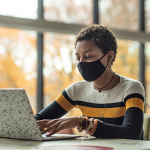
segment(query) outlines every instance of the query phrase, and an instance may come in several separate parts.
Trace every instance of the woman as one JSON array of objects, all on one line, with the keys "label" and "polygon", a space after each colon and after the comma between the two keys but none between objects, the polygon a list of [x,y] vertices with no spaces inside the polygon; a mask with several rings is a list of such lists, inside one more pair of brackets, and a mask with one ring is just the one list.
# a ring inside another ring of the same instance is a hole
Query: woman
[{"label": "woman", "polygon": [[[113,33],[106,27],[99,25],[93,25],[81,30],[76,39],[75,46],[76,50],[75,54],[78,61],[78,69],[85,81],[80,81],[74,83],[68,87],[57,97],[55,101],[35,116],[38,121],[36,122],[40,125],[40,130],[42,130],[42,134],[48,132],[49,132],[48,137],[49,136],[61,130],[77,127],[78,131],[81,132],[85,130],[87,134],[102,138],[112,138],[135,139],[143,139],[143,131],[142,129],[143,123],[144,93],[144,88],[140,82],[117,74],[113,71],[111,67],[115,59],[117,51],[117,44],[116,39]],[[68,112],[75,107],[80,109],[83,115],[79,117],[60,118]]]}]

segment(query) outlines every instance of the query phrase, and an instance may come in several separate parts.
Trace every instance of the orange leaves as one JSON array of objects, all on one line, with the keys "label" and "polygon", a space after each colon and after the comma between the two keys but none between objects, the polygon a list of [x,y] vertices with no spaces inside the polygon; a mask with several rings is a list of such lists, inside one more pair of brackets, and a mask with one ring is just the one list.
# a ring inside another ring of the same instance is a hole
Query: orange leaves
[{"label": "orange leaves", "polygon": [[132,46],[137,43],[135,43],[131,41],[128,41],[118,40],[118,50],[116,58],[116,60],[113,65],[112,67],[115,72],[121,75],[131,78],[138,80],[138,76],[139,64],[138,65],[139,61],[138,53],[139,55],[139,50],[138,46]]}]

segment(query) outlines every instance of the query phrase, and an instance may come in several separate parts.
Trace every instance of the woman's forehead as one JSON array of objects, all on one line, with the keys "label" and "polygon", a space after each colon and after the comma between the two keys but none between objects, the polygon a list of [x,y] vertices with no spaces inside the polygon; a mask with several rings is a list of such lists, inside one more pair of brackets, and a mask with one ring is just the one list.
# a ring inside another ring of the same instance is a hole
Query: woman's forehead
[{"label": "woman's forehead", "polygon": [[100,48],[97,46],[96,46],[94,42],[90,40],[85,40],[78,42],[76,48],[75,53],[84,53],[86,51],[92,51],[90,52],[94,51],[93,52],[99,51],[97,52],[102,52]]},{"label": "woman's forehead", "polygon": [[84,40],[77,42],[77,46],[75,47],[84,47],[82,46],[87,47],[92,46],[90,47],[96,46],[92,40]]}]

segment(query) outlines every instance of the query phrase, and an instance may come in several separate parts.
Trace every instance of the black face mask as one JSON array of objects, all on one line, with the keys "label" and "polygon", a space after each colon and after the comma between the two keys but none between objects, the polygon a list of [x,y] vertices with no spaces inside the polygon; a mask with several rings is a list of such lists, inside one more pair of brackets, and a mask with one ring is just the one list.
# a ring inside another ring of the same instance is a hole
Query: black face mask
[{"label": "black face mask", "polygon": [[106,65],[106,67],[102,64],[100,60],[106,55],[106,54],[104,55],[99,59],[93,62],[79,62],[77,66],[79,71],[81,75],[84,79],[85,80],[89,82],[91,82],[95,80],[101,76],[105,71],[107,67]]}]

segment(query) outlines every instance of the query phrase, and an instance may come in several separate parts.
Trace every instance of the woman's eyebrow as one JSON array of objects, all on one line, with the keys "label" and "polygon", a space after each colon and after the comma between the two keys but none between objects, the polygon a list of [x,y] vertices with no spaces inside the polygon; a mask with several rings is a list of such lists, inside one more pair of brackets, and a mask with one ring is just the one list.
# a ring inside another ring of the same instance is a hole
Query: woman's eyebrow
[{"label": "woman's eyebrow", "polygon": [[92,51],[92,50],[88,50],[83,53],[86,53],[90,51]]},{"label": "woman's eyebrow", "polygon": [[[88,52],[92,51],[94,50],[88,50],[82,53],[84,53],[84,54]],[[80,54],[76,53],[74,54],[78,55]]]}]

